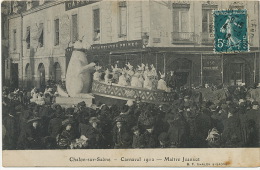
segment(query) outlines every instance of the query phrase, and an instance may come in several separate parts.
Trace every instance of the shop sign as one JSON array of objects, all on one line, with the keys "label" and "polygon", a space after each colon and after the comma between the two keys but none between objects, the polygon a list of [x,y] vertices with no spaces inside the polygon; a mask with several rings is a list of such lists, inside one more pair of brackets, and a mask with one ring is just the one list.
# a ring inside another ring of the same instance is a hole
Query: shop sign
[{"label": "shop sign", "polygon": [[210,83],[217,85],[221,83],[222,79],[222,64],[221,55],[205,55],[207,56],[203,56],[202,61],[203,76],[203,80],[204,84],[207,83],[212,84]]},{"label": "shop sign", "polygon": [[93,3],[99,2],[101,0],[73,0],[71,1],[65,1],[65,9],[66,11],[80,7],[92,4]]},{"label": "shop sign", "polygon": [[123,41],[115,43],[99,44],[95,44],[91,46],[91,50],[107,50],[111,51],[116,49],[117,50],[131,49],[135,49],[142,48],[142,40],[134,40],[132,41]]}]

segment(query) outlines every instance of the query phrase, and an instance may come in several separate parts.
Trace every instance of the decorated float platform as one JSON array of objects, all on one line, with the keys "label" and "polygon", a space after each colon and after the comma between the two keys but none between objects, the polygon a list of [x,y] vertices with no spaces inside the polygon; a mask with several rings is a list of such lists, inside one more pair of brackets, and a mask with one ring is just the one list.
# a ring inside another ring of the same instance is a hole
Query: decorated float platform
[{"label": "decorated float platform", "polygon": [[173,92],[166,92],[162,90],[152,90],[143,88],[128,86],[121,86],[117,84],[112,83],[108,84],[104,82],[96,81],[94,80],[92,84],[92,90],[91,92],[95,97],[96,98],[100,99],[100,97],[108,98],[111,100],[129,100],[134,100],[138,97],[140,97],[141,101],[143,102],[159,104],[166,104],[174,101],[175,95],[177,95]]}]

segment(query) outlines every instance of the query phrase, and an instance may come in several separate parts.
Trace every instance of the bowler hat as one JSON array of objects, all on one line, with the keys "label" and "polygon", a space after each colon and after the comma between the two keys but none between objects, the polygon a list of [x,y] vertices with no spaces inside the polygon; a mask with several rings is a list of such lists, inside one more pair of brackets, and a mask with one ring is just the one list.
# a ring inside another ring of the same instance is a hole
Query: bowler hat
[{"label": "bowler hat", "polygon": [[134,126],[132,129],[133,132],[138,131],[140,131],[140,128],[138,126]]},{"label": "bowler hat", "polygon": [[91,124],[95,122],[100,122],[100,120],[96,117],[92,117],[89,119],[89,123],[91,123]]},{"label": "bowler hat", "polygon": [[75,122],[73,120],[69,119],[64,119],[66,120],[62,121],[62,126],[66,127],[68,124],[73,124]]},{"label": "bowler hat", "polygon": [[80,102],[79,101],[78,106],[82,106],[82,107],[86,106],[86,104],[83,100],[82,102]]},{"label": "bowler hat", "polygon": [[122,117],[117,117],[115,121],[116,122],[125,122],[125,119]]}]

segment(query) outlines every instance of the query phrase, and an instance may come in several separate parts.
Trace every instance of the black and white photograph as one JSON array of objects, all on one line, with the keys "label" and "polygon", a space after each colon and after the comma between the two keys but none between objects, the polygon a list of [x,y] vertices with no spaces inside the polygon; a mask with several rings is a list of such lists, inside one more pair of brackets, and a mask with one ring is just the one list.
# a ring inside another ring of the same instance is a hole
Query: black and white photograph
[{"label": "black and white photograph", "polygon": [[[207,152],[210,156],[212,149],[217,154],[219,149],[225,150],[248,149],[259,154],[260,134],[260,37],[260,1],[217,1],[189,0],[185,1],[173,0],[40,0],[3,0],[1,4],[1,48],[2,140],[3,164],[9,153],[39,153],[74,152],[92,152],[104,153],[104,155],[92,155],[92,158],[68,156],[67,162],[87,162],[91,161],[99,163],[116,161],[127,162],[127,166],[132,166],[139,161],[154,166],[171,161],[182,162],[184,166],[240,166],[230,160],[223,162],[207,162],[198,157],[175,156],[149,157],[149,152],[174,153],[181,149],[186,151]],[[145,152],[141,157],[109,156],[107,152]],[[260,166],[259,161],[253,162],[260,155],[256,155],[246,163],[240,162],[242,166]],[[32,164],[31,166],[47,166],[56,164]],[[6,166],[18,165],[14,160],[13,164],[9,161]],[[29,164],[31,157],[24,160]],[[177,166],[172,162],[169,166]],[[19,160],[23,160],[20,155]]]}]

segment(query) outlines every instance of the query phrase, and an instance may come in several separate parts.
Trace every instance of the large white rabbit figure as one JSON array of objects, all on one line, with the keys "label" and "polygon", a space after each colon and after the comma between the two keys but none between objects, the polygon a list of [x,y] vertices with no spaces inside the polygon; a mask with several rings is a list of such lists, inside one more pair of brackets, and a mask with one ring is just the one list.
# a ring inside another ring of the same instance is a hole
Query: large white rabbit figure
[{"label": "large white rabbit figure", "polygon": [[94,69],[95,63],[89,63],[85,54],[84,49],[89,49],[90,46],[86,41],[82,40],[84,41],[79,41],[75,42],[74,47],[70,61],[67,69],[66,78],[66,88],[68,93],[70,97],[89,97],[91,96],[87,94],[85,94],[89,92],[91,85],[91,73]]}]

